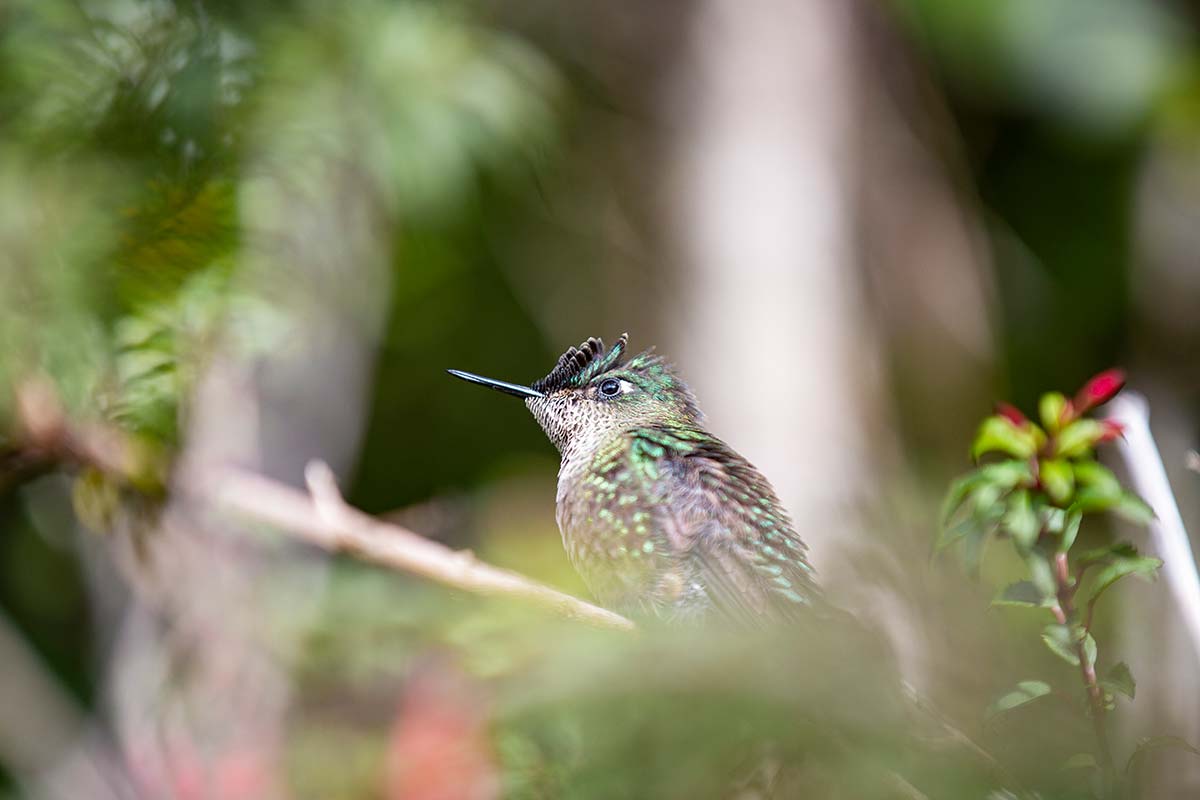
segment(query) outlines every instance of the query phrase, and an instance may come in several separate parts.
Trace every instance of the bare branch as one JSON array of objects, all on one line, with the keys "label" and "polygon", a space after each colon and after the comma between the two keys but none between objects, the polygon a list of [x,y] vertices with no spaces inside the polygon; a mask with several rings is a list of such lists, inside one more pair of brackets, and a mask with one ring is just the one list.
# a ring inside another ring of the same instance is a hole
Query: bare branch
[{"label": "bare branch", "polygon": [[[566,617],[602,627],[623,630],[634,630],[635,624],[624,617],[534,581],[518,573],[494,567],[476,559],[470,551],[454,551],[402,527],[376,519],[344,503],[331,468],[321,460],[309,462],[305,471],[309,495],[260,475],[233,469],[213,481],[191,489],[213,489],[216,501],[330,551],[348,552],[373,563],[422,576],[457,589],[485,595],[516,597],[550,609]],[[130,436],[115,428],[76,424],[66,417],[52,383],[34,378],[23,384],[19,393],[18,418],[31,449],[56,457],[90,465],[125,479],[136,470],[136,445]]]},{"label": "bare branch", "polygon": [[143,485],[162,485],[161,467],[151,448],[134,436],[115,428],[68,419],[56,388],[46,376],[34,375],[19,384],[15,392],[15,406],[18,438],[8,460],[25,470],[40,465],[45,469],[60,462],[94,467],[125,482]]},{"label": "bare branch", "polygon": [[544,607],[565,617],[605,628],[624,630],[634,630],[634,623],[624,617],[534,581],[522,575],[483,563],[468,551],[455,551],[399,526],[381,521],[346,504],[337,488],[331,469],[321,461],[311,461],[305,472],[310,495],[262,476],[244,471],[227,471],[211,486],[218,504],[266,523],[324,549],[335,552],[347,552],[372,563],[418,575],[450,587],[482,595],[512,597]]}]

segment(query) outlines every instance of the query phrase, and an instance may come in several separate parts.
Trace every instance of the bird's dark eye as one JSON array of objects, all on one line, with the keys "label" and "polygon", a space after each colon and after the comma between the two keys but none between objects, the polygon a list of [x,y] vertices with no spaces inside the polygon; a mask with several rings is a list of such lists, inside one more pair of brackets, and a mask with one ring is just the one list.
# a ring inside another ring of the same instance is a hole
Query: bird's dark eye
[{"label": "bird's dark eye", "polygon": [[599,394],[604,397],[613,397],[620,393],[620,383],[617,379],[609,378],[601,382],[598,388]]}]

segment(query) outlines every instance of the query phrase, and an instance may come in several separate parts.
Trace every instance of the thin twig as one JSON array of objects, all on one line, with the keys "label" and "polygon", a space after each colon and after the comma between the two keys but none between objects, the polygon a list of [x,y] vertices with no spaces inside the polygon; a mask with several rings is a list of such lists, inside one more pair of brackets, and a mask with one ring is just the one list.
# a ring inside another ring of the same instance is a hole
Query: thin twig
[{"label": "thin twig", "polygon": [[[1099,762],[1107,785],[1111,788],[1114,784],[1114,763],[1106,727],[1104,697],[1098,682],[1094,663],[1088,656],[1085,645],[1086,636],[1075,642],[1075,652],[1079,662],[1081,677],[1086,691],[1091,719],[1097,744]],[[1057,605],[1051,608],[1058,623],[1073,628],[1078,621],[1078,612],[1074,604],[1075,586],[1072,585],[1067,553],[1057,553],[1054,562],[1054,574],[1057,590]]]},{"label": "thin twig", "polygon": [[312,461],[306,470],[309,494],[250,472],[230,470],[218,478],[212,488],[219,503],[327,550],[348,553],[380,565],[418,575],[450,587],[482,595],[511,597],[527,601],[575,620],[610,629],[633,630],[636,626],[629,619],[534,581],[522,575],[483,563],[468,551],[455,551],[394,524],[380,521],[346,504],[337,488],[331,469],[321,461]]},{"label": "thin twig", "polygon": [[[161,466],[155,454],[144,442],[121,430],[96,423],[79,422],[68,418],[54,384],[45,376],[33,376],[22,382],[15,391],[15,408],[18,427],[16,440],[9,449],[8,460],[28,471],[32,469],[47,469],[59,463],[92,466],[115,478],[143,486],[162,486]],[[20,477],[23,469],[4,470]]]},{"label": "thin twig", "polygon": [[1098,595],[1091,597],[1087,604],[1084,625],[1084,630],[1090,633],[1092,629],[1094,618],[1094,613],[1099,597]]},{"label": "thin twig", "polygon": [[902,681],[902,689],[905,695],[916,708],[926,714],[933,722],[939,726],[950,741],[959,745],[970,752],[980,761],[997,773],[1005,776],[1006,780],[1010,778],[1000,763],[990,754],[942,714],[932,702],[925,697],[908,681]]}]

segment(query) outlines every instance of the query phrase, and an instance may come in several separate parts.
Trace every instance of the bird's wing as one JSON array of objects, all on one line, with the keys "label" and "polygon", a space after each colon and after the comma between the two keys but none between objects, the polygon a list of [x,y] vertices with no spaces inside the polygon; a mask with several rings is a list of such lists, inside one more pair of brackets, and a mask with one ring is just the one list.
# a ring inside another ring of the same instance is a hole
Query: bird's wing
[{"label": "bird's wing", "polygon": [[769,483],[751,464],[718,439],[702,431],[667,429],[641,432],[648,441],[661,447],[662,479],[671,483],[659,511],[673,551],[689,564],[716,609],[739,624],[760,625],[769,620],[801,614],[819,599],[819,590],[807,558],[807,550]]}]

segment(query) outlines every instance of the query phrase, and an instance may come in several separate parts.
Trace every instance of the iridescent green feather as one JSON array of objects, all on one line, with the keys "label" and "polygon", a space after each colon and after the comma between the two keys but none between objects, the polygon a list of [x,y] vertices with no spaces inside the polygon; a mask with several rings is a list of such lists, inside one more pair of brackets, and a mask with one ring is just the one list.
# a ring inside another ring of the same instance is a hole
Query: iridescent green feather
[{"label": "iridescent green feather", "polygon": [[603,602],[628,612],[650,612],[666,618],[703,618],[716,613],[754,624],[790,615],[813,604],[819,594],[804,545],[767,482],[750,464],[701,428],[655,426],[631,430],[599,447],[578,488],[564,501],[577,507],[563,515],[564,535],[573,560]]}]

